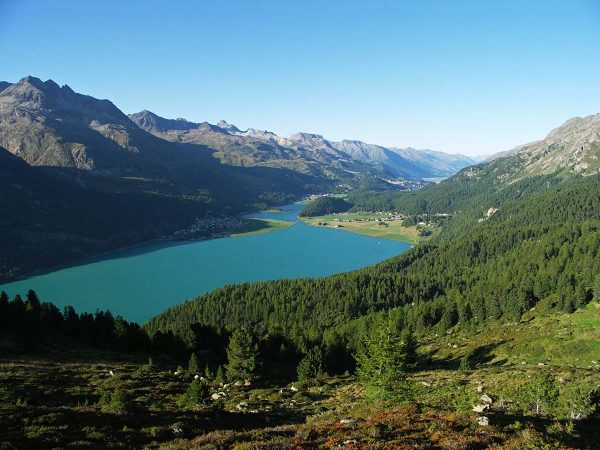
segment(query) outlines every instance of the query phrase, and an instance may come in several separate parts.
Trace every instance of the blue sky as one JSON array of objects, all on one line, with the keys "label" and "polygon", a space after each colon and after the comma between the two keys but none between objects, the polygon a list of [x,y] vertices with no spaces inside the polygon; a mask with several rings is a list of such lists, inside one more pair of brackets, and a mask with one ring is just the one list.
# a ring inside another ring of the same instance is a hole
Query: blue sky
[{"label": "blue sky", "polygon": [[287,135],[299,131],[315,132],[333,140],[354,139],[390,146],[409,146],[478,155],[500,151],[541,137],[568,118],[600,113],[600,0],[530,1],[301,1],[66,1],[0,0],[0,79],[13,82],[28,74],[70,85],[74,90],[101,98],[108,98],[126,113],[147,109],[166,117],[213,122],[224,119],[242,128],[255,127]]}]

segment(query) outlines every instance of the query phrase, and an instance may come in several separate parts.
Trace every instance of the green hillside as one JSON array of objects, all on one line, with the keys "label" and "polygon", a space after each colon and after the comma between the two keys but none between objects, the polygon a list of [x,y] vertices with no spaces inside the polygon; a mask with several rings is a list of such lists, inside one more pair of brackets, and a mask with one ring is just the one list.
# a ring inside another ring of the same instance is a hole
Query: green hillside
[{"label": "green hillside", "polygon": [[299,217],[312,217],[335,213],[339,213],[348,211],[353,206],[341,198],[325,196],[324,197],[320,197],[312,201],[303,208],[299,213]]},{"label": "green hillside", "polygon": [[417,330],[424,330],[434,327],[444,330],[459,324],[479,324],[488,319],[517,319],[541,301],[547,301],[557,309],[570,312],[588,303],[592,297],[592,287],[600,270],[600,259],[597,252],[600,247],[600,199],[597,194],[600,184],[598,177],[575,179],[567,184],[545,189],[524,200],[498,204],[498,211],[486,218],[477,216],[476,210],[467,211],[451,221],[440,237],[422,244],[397,257],[370,268],[317,280],[285,280],[229,286],[204,295],[197,300],[173,307],[147,324],[149,331],[171,330],[185,337],[189,324],[197,322],[220,327],[252,326],[258,334],[281,333],[301,347],[318,341],[323,332],[368,314],[395,308],[400,322]]}]

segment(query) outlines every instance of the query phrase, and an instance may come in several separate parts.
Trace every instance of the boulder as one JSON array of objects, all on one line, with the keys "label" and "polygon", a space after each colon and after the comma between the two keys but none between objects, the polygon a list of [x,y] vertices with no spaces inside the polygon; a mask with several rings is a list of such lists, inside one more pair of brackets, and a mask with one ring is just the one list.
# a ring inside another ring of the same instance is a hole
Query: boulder
[{"label": "boulder", "polygon": [[489,424],[489,420],[487,416],[480,416],[479,418],[478,416],[477,424],[481,426],[488,426]]},{"label": "boulder", "polygon": [[338,422],[341,424],[355,424],[357,420],[350,418],[346,419],[342,419]]},{"label": "boulder", "polygon": [[484,404],[482,405],[477,405],[473,406],[472,410],[479,413],[483,412],[489,409],[489,405],[488,404]]}]

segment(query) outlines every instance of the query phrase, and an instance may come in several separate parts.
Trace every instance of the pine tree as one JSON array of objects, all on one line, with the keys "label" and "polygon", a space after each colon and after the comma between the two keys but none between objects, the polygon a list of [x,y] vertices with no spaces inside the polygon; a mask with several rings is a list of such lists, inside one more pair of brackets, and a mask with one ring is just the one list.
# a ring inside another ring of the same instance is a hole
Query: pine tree
[{"label": "pine tree", "polygon": [[258,346],[250,332],[244,328],[239,328],[231,336],[227,350],[227,356],[228,362],[226,366],[227,376],[228,380],[245,380],[250,381],[255,379],[258,362]]},{"label": "pine tree", "polygon": [[9,298],[5,291],[0,292],[0,335],[7,326],[9,321],[8,314],[10,305],[9,304]]},{"label": "pine tree", "polygon": [[407,358],[407,349],[400,332],[392,321],[388,319],[378,326],[371,334],[366,336],[362,347],[355,357],[357,362],[357,374],[360,381],[368,390],[370,395],[381,398],[411,399],[411,390],[407,380],[407,373],[410,367]]},{"label": "pine tree", "polygon": [[128,328],[127,323],[122,316],[117,316],[114,320],[113,329],[113,333],[114,341],[116,348],[122,351],[127,350],[127,342]]},{"label": "pine tree", "polygon": [[318,380],[319,378],[323,376],[323,352],[320,346],[316,346],[307,352],[306,356],[299,362],[297,369],[298,380],[301,382],[310,382]]},{"label": "pine tree", "polygon": [[210,388],[208,384],[204,380],[198,379],[194,379],[190,384],[184,394],[182,394],[179,400],[179,404],[183,406],[187,405],[193,407],[205,404],[205,405],[210,403]]},{"label": "pine tree", "polygon": [[198,359],[196,353],[192,353],[189,360],[188,365],[188,371],[191,375],[195,375],[199,374],[200,370]]},{"label": "pine tree", "polygon": [[406,355],[406,364],[407,370],[411,370],[416,368],[417,364],[417,343],[412,332],[409,328],[402,329],[401,339],[405,349]]},{"label": "pine tree", "polygon": [[226,379],[226,376],[225,371],[222,365],[219,365],[216,372],[215,377],[215,381],[220,384],[225,383]]},{"label": "pine tree", "polygon": [[527,396],[535,414],[538,416],[551,413],[557,401],[559,392],[553,376],[546,370],[540,370],[533,375],[530,382],[527,387]]},{"label": "pine tree", "polygon": [[34,291],[30,289],[27,293],[27,299],[25,303],[25,307],[26,311],[33,314],[35,318],[39,317],[39,314],[41,306],[40,301],[37,295]]}]

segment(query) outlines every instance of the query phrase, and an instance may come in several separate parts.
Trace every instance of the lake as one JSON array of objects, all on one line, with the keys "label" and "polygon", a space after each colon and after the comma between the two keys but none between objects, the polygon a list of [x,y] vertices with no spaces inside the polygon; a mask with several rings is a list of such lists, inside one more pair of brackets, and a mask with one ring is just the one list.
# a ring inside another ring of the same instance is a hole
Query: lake
[{"label": "lake", "polygon": [[5,290],[11,297],[18,293],[24,297],[28,289],[34,289],[43,301],[51,301],[61,308],[70,304],[79,312],[93,312],[98,309],[109,310],[115,315],[121,315],[129,321],[144,322],[169,307],[225,285],[243,282],[284,278],[319,277],[352,270],[376,263],[407,250],[411,245],[402,242],[373,238],[339,230],[311,227],[297,220],[297,213],[303,205],[294,204],[282,207],[282,212],[266,212],[248,215],[255,218],[267,217],[296,222],[292,227],[261,235],[188,242],[158,242],[139,246],[88,260],[84,263],[41,274],[0,286],[0,290]]}]

